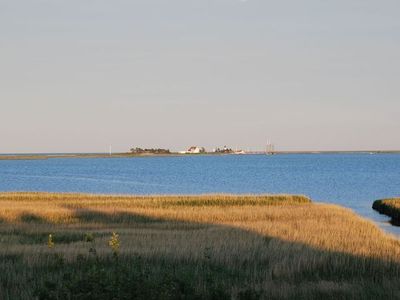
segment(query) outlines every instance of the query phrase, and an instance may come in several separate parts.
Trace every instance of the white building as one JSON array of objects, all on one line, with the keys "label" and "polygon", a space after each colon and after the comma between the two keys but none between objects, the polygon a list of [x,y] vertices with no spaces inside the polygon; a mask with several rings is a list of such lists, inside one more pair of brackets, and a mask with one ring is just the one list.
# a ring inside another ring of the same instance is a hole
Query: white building
[{"label": "white building", "polygon": [[179,152],[179,153],[184,154],[198,154],[203,153],[205,152],[205,148],[203,147],[193,146],[188,149],[189,150]]}]

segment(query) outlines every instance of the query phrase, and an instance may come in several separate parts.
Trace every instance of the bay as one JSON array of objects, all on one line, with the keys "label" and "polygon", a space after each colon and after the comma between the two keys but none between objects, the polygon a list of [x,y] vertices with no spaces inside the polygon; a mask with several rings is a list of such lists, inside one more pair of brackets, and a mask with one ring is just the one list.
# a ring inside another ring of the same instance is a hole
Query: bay
[{"label": "bay", "polygon": [[216,193],[249,194],[278,193],[307,195],[317,202],[333,203],[347,207],[359,214],[376,222],[387,231],[400,235],[400,227],[391,226],[388,222],[388,218],[373,211],[371,207],[374,200],[384,198],[400,196],[400,154],[281,154],[279,155],[214,155],[122,158],[71,158],[39,160],[0,160],[0,191],[28,191],[71,192],[105,194],[136,194],[140,195],[159,194],[203,194]]}]

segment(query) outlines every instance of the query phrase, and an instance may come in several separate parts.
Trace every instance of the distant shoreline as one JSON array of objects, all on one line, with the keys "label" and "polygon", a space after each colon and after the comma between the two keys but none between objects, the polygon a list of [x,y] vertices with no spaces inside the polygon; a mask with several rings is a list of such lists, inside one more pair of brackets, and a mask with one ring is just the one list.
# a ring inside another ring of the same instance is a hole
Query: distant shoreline
[{"label": "distant shoreline", "polygon": [[[233,155],[266,155],[266,152],[258,151],[251,151],[244,154],[226,153],[214,153],[210,152],[198,154],[184,154],[172,152],[169,154],[155,154],[147,153],[143,154],[121,153],[108,154],[106,153],[71,153],[59,154],[57,153],[53,154],[49,153],[43,154],[0,154],[0,160],[43,160],[55,158],[127,158],[150,157],[174,157],[197,156],[210,156]],[[400,150],[393,150],[389,151],[381,150],[370,150],[372,151],[365,150],[361,151],[276,151],[272,153],[268,153],[268,155],[297,154],[400,154]]]},{"label": "distant shoreline", "polygon": [[381,214],[383,214],[391,218],[390,224],[397,226],[400,226],[400,198],[392,198],[388,199],[376,200],[373,204],[372,208],[377,211]]}]

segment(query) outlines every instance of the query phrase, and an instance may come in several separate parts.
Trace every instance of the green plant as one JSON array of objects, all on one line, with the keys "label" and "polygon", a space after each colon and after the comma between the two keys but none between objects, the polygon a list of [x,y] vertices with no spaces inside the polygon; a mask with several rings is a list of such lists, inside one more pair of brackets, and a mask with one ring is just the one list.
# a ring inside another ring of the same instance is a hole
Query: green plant
[{"label": "green plant", "polygon": [[118,255],[119,247],[120,249],[120,244],[119,235],[117,233],[113,232],[111,237],[108,243],[108,244],[112,250],[114,255]]},{"label": "green plant", "polygon": [[49,234],[48,237],[47,245],[49,249],[50,247],[50,249],[54,248],[55,244],[53,240],[53,238],[52,234]]}]

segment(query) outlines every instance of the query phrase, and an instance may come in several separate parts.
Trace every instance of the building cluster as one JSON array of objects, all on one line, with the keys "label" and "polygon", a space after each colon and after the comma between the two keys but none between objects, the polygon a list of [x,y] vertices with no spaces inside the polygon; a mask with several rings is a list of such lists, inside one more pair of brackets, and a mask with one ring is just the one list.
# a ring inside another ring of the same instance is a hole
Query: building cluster
[{"label": "building cluster", "polygon": [[181,154],[198,154],[207,153],[234,154],[246,154],[246,152],[242,150],[237,150],[235,151],[225,146],[222,148],[216,148],[211,151],[212,152],[207,152],[205,148],[204,147],[192,146],[186,150],[178,152]]},{"label": "building cluster", "polygon": [[142,155],[151,154],[159,155],[170,154],[177,154],[175,153],[184,154],[207,154],[205,153],[212,154],[212,153],[217,154],[267,154],[269,155],[276,154],[275,147],[271,142],[267,142],[267,146],[265,151],[251,151],[237,150],[239,149],[234,150],[226,146],[221,148],[219,147],[215,148],[211,151],[206,151],[205,147],[195,146],[190,146],[187,150],[176,152],[172,152],[168,149],[157,148],[145,149],[137,147],[130,150],[132,154]]},{"label": "building cluster", "polygon": [[204,147],[192,146],[190,148],[184,151],[181,151],[178,153],[183,154],[197,154],[206,153],[206,151]]},{"label": "building cluster", "polygon": [[[247,154],[250,152],[246,152],[242,150],[232,150],[232,149],[225,146],[221,148],[217,147],[211,151],[207,151],[204,147],[194,146],[192,146],[187,149],[188,150],[180,151],[177,153],[182,154],[202,154],[206,153],[225,154]],[[173,152],[172,153],[169,149],[155,148],[149,148],[151,149],[145,148],[135,147],[130,149],[131,154],[139,155],[156,154],[154,155],[173,154],[177,152]]]},{"label": "building cluster", "polygon": [[223,153],[227,154],[230,153],[234,153],[234,151],[230,148],[229,148],[226,146],[222,147],[224,148],[217,148],[212,151],[215,153]]}]

